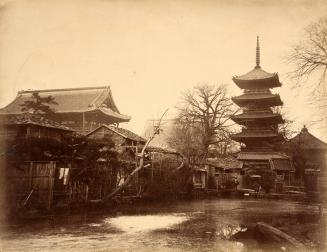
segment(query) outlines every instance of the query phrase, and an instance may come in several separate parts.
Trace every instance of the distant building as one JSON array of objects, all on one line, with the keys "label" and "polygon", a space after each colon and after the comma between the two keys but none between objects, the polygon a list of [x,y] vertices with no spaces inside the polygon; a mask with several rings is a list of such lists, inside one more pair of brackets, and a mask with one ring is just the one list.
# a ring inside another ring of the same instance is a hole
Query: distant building
[{"label": "distant building", "polygon": [[[159,135],[156,135],[155,138],[151,141],[150,145],[156,147],[160,147],[165,149],[168,150],[170,149],[172,151],[169,145],[169,138],[174,125],[174,120],[172,119],[163,119],[161,122]],[[147,138],[153,134],[156,126],[158,125],[159,120],[157,119],[148,119],[150,120],[146,120],[144,128],[142,135],[143,137]]]},{"label": "distant building", "polygon": [[232,139],[245,145],[241,149],[237,159],[243,162],[243,169],[264,169],[273,170],[281,174],[291,174],[294,170],[290,158],[284,154],[275,151],[274,149],[277,143],[283,139],[282,135],[278,132],[278,125],[284,122],[282,117],[279,112],[274,112],[273,108],[283,104],[278,94],[273,94],[269,89],[282,86],[277,73],[269,73],[261,69],[260,62],[260,54],[259,41],[257,41],[256,58],[256,65],[254,69],[243,75],[234,77],[233,80],[237,86],[244,90],[244,94],[232,98],[233,102],[242,108],[242,113],[231,117],[232,120],[242,126],[242,132],[232,135]]},{"label": "distant building", "polygon": [[131,118],[128,116],[120,114],[120,113],[113,99],[111,91],[109,86],[105,86],[101,87],[93,87],[77,88],[57,89],[39,90],[19,91],[14,101],[13,101],[5,107],[0,110],[0,117],[22,114],[22,104],[26,101],[31,100],[33,93],[37,93],[42,97],[52,96],[58,105],[51,105],[51,107],[55,113],[54,117],[52,119],[72,128],[76,131],[84,134],[94,129],[102,124],[118,124],[122,122],[128,122]]}]

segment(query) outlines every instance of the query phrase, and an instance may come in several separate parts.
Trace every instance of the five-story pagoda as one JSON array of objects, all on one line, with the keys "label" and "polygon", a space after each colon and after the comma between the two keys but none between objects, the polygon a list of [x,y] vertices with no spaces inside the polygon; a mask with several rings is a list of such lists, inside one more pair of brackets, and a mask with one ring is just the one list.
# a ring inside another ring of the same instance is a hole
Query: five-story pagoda
[{"label": "five-story pagoda", "polygon": [[241,113],[230,118],[242,127],[242,132],[232,135],[232,139],[245,145],[242,147],[238,157],[243,163],[243,168],[269,168],[272,170],[277,170],[290,171],[294,169],[289,158],[285,155],[276,151],[276,144],[282,140],[282,136],[278,129],[278,125],[284,122],[281,115],[275,108],[283,104],[278,94],[273,94],[270,89],[277,87],[282,87],[277,73],[269,73],[263,70],[260,65],[260,53],[259,40],[257,37],[256,58],[256,65],[253,70],[243,75],[233,77],[233,80],[239,88],[245,90],[242,95],[232,98],[233,102],[243,109]]}]

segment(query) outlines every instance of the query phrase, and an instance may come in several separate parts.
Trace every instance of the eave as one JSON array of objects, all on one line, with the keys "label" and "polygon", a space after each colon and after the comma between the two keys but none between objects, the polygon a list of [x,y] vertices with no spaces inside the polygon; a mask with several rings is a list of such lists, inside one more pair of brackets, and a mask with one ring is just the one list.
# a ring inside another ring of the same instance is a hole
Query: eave
[{"label": "eave", "polygon": [[233,81],[242,89],[252,89],[265,88],[269,88],[280,87],[281,83],[279,82],[279,78],[277,73],[269,73],[260,68],[262,67],[257,66],[252,70],[244,75],[238,76],[233,77]]},{"label": "eave", "polygon": [[244,94],[236,97],[232,97],[232,101],[239,106],[242,107],[252,103],[253,104],[254,103],[266,105],[270,107],[273,106],[279,106],[283,105],[283,102],[281,100],[279,95],[277,94],[256,94],[258,93],[251,94],[247,93],[249,94]]},{"label": "eave", "polygon": [[268,113],[242,113],[242,114],[231,116],[231,119],[235,122],[239,124],[243,124],[247,122],[256,122],[254,121],[262,122],[266,122],[277,123],[277,124],[285,122],[280,114]]}]

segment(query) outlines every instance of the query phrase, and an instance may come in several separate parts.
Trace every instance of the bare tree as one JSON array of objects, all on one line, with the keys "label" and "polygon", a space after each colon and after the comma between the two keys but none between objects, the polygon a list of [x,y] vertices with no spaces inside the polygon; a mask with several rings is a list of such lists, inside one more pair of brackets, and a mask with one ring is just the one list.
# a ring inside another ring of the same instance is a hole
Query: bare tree
[{"label": "bare tree", "polygon": [[170,132],[169,136],[167,137],[167,141],[170,147],[174,149],[183,155],[188,163],[192,163],[196,161],[197,158],[203,154],[200,149],[202,132],[196,127],[194,125],[183,120],[180,120],[177,118],[174,123]]},{"label": "bare tree", "polygon": [[[175,137],[181,136],[184,141],[184,145],[189,153],[182,153],[186,156],[191,154],[194,156],[196,151],[200,157],[204,158],[207,156],[210,145],[216,145],[228,139],[229,137],[231,123],[229,119],[231,115],[236,113],[231,100],[226,93],[226,88],[223,86],[200,85],[184,93],[182,97],[182,105],[178,108],[179,112],[176,129],[175,130]],[[176,148],[176,146],[171,146]]]},{"label": "bare tree", "polygon": [[311,24],[305,29],[304,36],[303,40],[301,41],[292,48],[292,52],[290,54],[287,58],[288,62],[294,65],[294,71],[289,73],[290,77],[296,80],[298,85],[302,81],[307,81],[311,77],[316,74],[318,75],[318,81],[315,83],[313,92],[317,93],[318,92],[321,94],[326,95],[326,87],[327,81],[326,77],[327,69],[327,17],[325,17],[320,19],[316,22]]}]

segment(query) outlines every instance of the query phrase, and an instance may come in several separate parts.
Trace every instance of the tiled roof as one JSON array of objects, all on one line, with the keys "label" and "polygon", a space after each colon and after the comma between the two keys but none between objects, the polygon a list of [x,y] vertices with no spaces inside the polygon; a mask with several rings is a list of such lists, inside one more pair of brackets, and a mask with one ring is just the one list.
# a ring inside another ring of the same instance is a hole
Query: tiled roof
[{"label": "tiled roof", "polygon": [[292,159],[280,159],[274,158],[270,160],[270,164],[273,170],[284,171],[295,171],[295,169],[291,160]]},{"label": "tiled roof", "polygon": [[254,138],[271,137],[276,137],[280,136],[280,134],[272,130],[248,130],[244,129],[242,132],[238,133],[232,135],[232,138]]},{"label": "tiled roof", "polygon": [[243,164],[243,163],[235,158],[227,157],[222,157],[220,158],[209,158],[207,159],[207,163],[213,166],[226,169],[241,169]]},{"label": "tiled roof", "polygon": [[296,144],[305,149],[314,149],[327,150],[327,144],[311,134],[312,133],[309,133],[307,128],[305,127],[304,127],[299,134],[298,134],[290,140],[290,143]]},{"label": "tiled roof", "polygon": [[33,93],[37,92],[41,97],[45,97],[49,96],[53,97],[55,102],[59,104],[49,106],[57,113],[75,113],[88,112],[98,110],[105,114],[109,116],[115,117],[123,121],[129,121],[130,117],[123,115],[121,115],[119,111],[114,102],[111,91],[109,86],[105,86],[101,87],[92,87],[80,88],[60,89],[38,90],[24,91],[20,91],[14,101],[13,101],[5,107],[0,110],[0,114],[22,114],[21,108],[22,109],[21,105],[26,101],[31,100]]},{"label": "tiled roof", "polygon": [[88,133],[87,136],[88,136],[99,130],[100,128],[104,127],[127,139],[129,139],[137,142],[141,142],[145,143],[146,141],[145,139],[139,136],[131,131],[130,131],[126,129],[116,127],[107,125],[102,125],[100,126],[94,130]]},{"label": "tiled roof", "polygon": [[254,94],[244,94],[236,97],[232,97],[232,101],[236,104],[240,106],[244,106],[250,103],[254,102],[258,102],[265,103],[269,106],[279,106],[283,104],[278,94],[262,94],[256,93]]},{"label": "tiled roof", "polygon": [[264,113],[260,113],[252,112],[250,113],[244,113],[232,116],[231,117],[232,120],[237,121],[242,121],[248,119],[254,119],[258,118],[263,119],[274,119],[280,122],[282,122],[283,121],[281,116],[280,114],[270,113],[268,112]]},{"label": "tiled roof", "polygon": [[240,160],[262,160],[279,159],[288,159],[290,158],[286,155],[278,152],[240,152],[237,158]]},{"label": "tiled roof", "polygon": [[233,79],[240,80],[258,80],[269,79],[278,77],[277,73],[269,73],[265,71],[259,67],[255,67],[254,69],[243,75],[233,77],[235,78]]},{"label": "tiled roof", "polygon": [[25,114],[7,116],[0,119],[0,124],[7,125],[35,125],[48,128],[53,128],[68,131],[72,131],[74,130],[70,128],[60,124],[60,123],[53,121],[39,115],[27,113],[23,113]]},{"label": "tiled roof", "polygon": [[277,73],[269,73],[263,70],[259,67],[257,67],[252,70],[244,75],[238,76],[233,77],[233,81],[241,88],[249,88],[253,87],[254,88],[260,86],[260,85],[264,87],[280,87],[281,83],[279,82],[279,78]]},{"label": "tiled roof", "polygon": [[111,128],[113,131],[117,132],[125,137],[125,138],[140,142],[147,142],[145,141],[147,140],[142,137],[134,133],[133,132],[123,128],[114,127],[110,126],[106,126],[107,128]]}]

